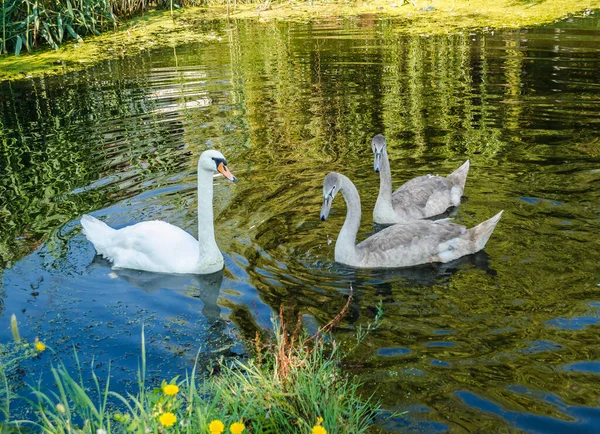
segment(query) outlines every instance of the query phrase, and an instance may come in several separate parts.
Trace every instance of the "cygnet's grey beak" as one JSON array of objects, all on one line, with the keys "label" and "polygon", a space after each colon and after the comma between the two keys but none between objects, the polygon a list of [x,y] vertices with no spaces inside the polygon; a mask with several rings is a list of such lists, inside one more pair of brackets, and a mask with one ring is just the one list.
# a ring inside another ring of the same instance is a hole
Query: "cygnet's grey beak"
[{"label": "cygnet's grey beak", "polygon": [[330,211],[333,198],[331,195],[327,195],[329,196],[325,197],[323,203],[320,216],[321,220],[324,221],[327,219]]},{"label": "cygnet's grey beak", "polygon": [[379,173],[381,169],[382,152],[375,152],[374,155],[374,169],[376,173]]}]

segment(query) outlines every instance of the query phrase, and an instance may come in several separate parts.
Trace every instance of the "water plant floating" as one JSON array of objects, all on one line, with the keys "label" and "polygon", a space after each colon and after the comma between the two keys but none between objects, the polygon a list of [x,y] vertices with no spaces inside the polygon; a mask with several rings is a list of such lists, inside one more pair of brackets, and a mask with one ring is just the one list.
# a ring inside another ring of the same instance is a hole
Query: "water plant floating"
[{"label": "water plant floating", "polygon": [[374,154],[374,170],[380,174],[380,189],[373,213],[374,222],[380,224],[392,224],[431,217],[441,214],[449,208],[459,205],[463,194],[469,169],[469,159],[447,177],[431,175],[426,175],[415,178],[405,183],[392,193],[392,179],[385,137],[378,133],[372,140],[372,150]]},{"label": "water plant floating", "polygon": [[325,176],[323,184],[323,203],[321,211],[321,220],[327,220],[333,200],[338,192],[342,193],[347,205],[347,213],[346,218],[335,244],[335,261],[355,267],[364,268],[391,268],[411,266],[434,262],[448,262],[469,254],[476,253],[484,248],[503,212],[501,211],[493,217],[470,229],[451,222],[447,219],[434,221],[428,220],[419,220],[391,225],[356,245],[356,236],[360,225],[361,215],[361,205],[358,191],[350,179],[340,173],[332,172]]},{"label": "water plant floating", "polygon": [[231,181],[236,181],[235,176],[229,171],[224,155],[216,150],[207,150],[202,153],[198,161],[198,240],[184,230],[163,221],[152,221],[142,222],[119,229],[113,229],[101,221],[89,215],[82,216],[81,221],[83,232],[99,254],[113,263],[114,267],[134,269],[155,272],[183,274],[208,274],[221,270],[224,265],[223,257],[215,241],[213,215],[213,172],[219,172]]}]

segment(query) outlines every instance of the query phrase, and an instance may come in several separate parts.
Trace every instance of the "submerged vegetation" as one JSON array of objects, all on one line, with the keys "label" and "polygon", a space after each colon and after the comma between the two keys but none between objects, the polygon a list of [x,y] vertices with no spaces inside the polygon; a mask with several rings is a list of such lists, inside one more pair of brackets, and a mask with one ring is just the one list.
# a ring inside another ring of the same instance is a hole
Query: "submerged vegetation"
[{"label": "submerged vegetation", "polygon": [[[0,80],[77,69],[94,62],[112,57],[135,53],[150,47],[171,46],[187,42],[209,39],[214,36],[204,25],[207,21],[221,19],[238,20],[245,19],[306,21],[327,20],[337,17],[351,20],[364,16],[397,20],[396,31],[414,34],[441,34],[466,29],[518,28],[548,23],[575,13],[586,13],[600,6],[597,0],[549,0],[541,2],[502,0],[493,3],[483,0],[437,0],[434,6],[427,0],[389,2],[381,0],[365,2],[295,1],[289,2],[218,0],[70,0],[63,2],[20,0],[5,0],[0,11],[0,53],[13,53],[18,55],[25,50],[30,51],[37,46],[52,48],[25,60],[11,56],[0,61]],[[84,35],[97,35],[109,29],[119,29],[115,32],[106,32],[101,38],[81,40]],[[58,49],[70,40],[72,44],[66,49]]]},{"label": "submerged vegetation", "polygon": [[[3,411],[7,424],[20,430],[29,427],[52,433],[69,432],[92,434],[118,432],[153,433],[173,432],[182,433],[275,433],[292,432],[321,434],[332,433],[365,433],[374,421],[379,405],[371,399],[363,399],[358,392],[359,385],[347,377],[340,368],[341,356],[339,344],[325,334],[345,315],[352,295],[339,315],[314,335],[308,336],[302,330],[300,320],[292,332],[286,328],[282,309],[275,325],[275,340],[271,343],[263,343],[258,334],[254,346],[255,357],[246,361],[236,360],[227,362],[219,360],[210,376],[203,377],[194,369],[182,379],[176,377],[148,390],[146,378],[145,340],[142,332],[142,355],[138,381],[139,389],[137,394],[124,396],[111,391],[109,378],[104,383],[92,372],[93,388],[85,385],[80,371],[78,376],[71,375],[63,364],[51,369],[56,392],[49,392],[33,389],[34,399],[26,399],[27,404],[35,413],[36,420],[12,420],[8,399],[12,396],[5,381]],[[358,329],[358,344],[371,328],[377,326],[381,317],[381,306],[379,312],[367,329]]]}]

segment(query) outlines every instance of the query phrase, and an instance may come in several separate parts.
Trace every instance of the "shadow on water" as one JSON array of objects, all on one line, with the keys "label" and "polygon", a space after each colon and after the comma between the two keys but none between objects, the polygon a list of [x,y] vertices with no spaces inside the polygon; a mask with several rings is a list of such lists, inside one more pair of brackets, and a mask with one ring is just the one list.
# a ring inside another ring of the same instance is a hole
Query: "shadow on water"
[{"label": "shadow on water", "polygon": [[[179,275],[147,272],[145,271],[125,269],[112,269],[111,277],[119,278],[124,280],[132,286],[150,294],[156,294],[163,290],[173,291],[186,296],[198,299],[202,302],[202,314],[210,324],[212,324],[221,320],[221,309],[217,303],[223,278],[223,271],[205,275]],[[100,256],[96,256],[91,267],[111,268],[111,264]]]},{"label": "shadow on water", "polygon": [[481,251],[474,254],[465,256],[453,261],[446,263],[436,263],[400,269],[378,270],[371,270],[360,274],[361,279],[356,282],[362,285],[390,285],[398,283],[406,285],[408,287],[418,287],[440,285],[449,282],[451,277],[458,271],[466,269],[477,269],[483,271],[490,276],[495,276],[496,272],[490,267],[489,256],[485,251]]}]

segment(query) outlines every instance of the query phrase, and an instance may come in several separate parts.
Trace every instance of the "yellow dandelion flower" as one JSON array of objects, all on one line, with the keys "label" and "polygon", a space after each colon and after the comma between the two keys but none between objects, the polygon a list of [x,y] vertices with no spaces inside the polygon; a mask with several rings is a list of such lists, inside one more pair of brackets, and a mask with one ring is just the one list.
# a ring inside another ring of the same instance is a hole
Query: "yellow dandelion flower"
[{"label": "yellow dandelion flower", "polygon": [[322,417],[317,417],[317,425],[321,425],[324,420]]},{"label": "yellow dandelion flower", "polygon": [[164,426],[166,427],[170,427],[174,425],[177,420],[177,418],[174,414],[170,412],[166,412],[166,413],[161,414],[159,418],[159,422]]},{"label": "yellow dandelion flower", "polygon": [[177,394],[179,390],[179,387],[176,385],[172,384],[168,384],[163,387],[163,391],[165,395],[167,395],[172,396]]},{"label": "yellow dandelion flower", "polygon": [[319,425],[315,425],[312,429],[312,434],[327,434],[327,432],[325,428],[323,426]]},{"label": "yellow dandelion flower", "polygon": [[233,434],[241,434],[245,429],[245,425],[241,422],[234,422],[230,427],[230,432]]},{"label": "yellow dandelion flower", "polygon": [[222,434],[225,428],[223,422],[219,420],[214,420],[209,424],[209,428],[210,434]]},{"label": "yellow dandelion flower", "polygon": [[40,341],[36,341],[35,344],[35,349],[39,352],[41,352],[45,350],[46,349],[46,345],[42,342]]}]

